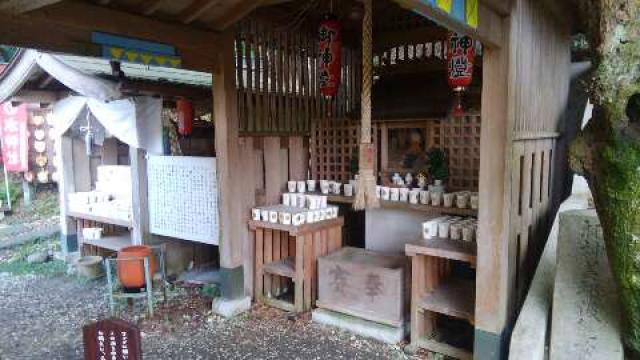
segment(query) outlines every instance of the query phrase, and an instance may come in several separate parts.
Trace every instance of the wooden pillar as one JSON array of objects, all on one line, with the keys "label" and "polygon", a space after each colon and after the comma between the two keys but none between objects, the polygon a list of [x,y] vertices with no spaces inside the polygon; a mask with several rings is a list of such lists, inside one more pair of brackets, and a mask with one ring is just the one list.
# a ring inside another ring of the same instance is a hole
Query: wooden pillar
[{"label": "wooden pillar", "polygon": [[252,178],[251,167],[253,160],[247,162],[247,153],[252,153],[253,143],[249,141],[244,141],[240,145],[239,132],[239,124],[237,111],[236,74],[234,52],[234,38],[233,33],[229,31],[221,36],[221,41],[217,49],[219,56],[218,67],[214,70],[213,91],[213,101],[219,201],[219,215],[220,237],[219,247],[221,271],[222,295],[226,298],[234,298],[242,296],[246,292],[252,292],[251,284],[244,285],[245,277],[250,280],[252,269],[244,269],[244,265],[250,266],[251,261],[246,261],[245,256],[250,257],[252,246],[248,244],[249,238],[247,222],[250,212],[246,207],[249,200],[248,191],[255,197],[254,191],[255,187],[243,188],[247,178]]},{"label": "wooden pillar", "polygon": [[132,225],[131,234],[132,244],[137,245],[148,244],[150,240],[149,223],[149,212],[148,203],[146,157],[146,151],[137,148],[129,147],[130,167],[131,171],[132,201]]},{"label": "wooden pillar", "polygon": [[58,167],[59,177],[58,184],[60,211],[60,236],[62,252],[66,255],[77,250],[77,238],[76,225],[73,219],[67,216],[68,212],[67,194],[75,192],[74,176],[73,149],[73,139],[67,136],[62,136],[55,141],[56,152],[59,162],[56,166]]},{"label": "wooden pillar", "polygon": [[500,359],[504,357],[508,336],[505,330],[508,326],[509,316],[508,306],[510,294],[509,281],[510,263],[508,229],[509,224],[510,172],[506,170],[512,166],[510,153],[511,143],[508,137],[511,132],[509,127],[508,114],[510,89],[509,78],[509,61],[510,57],[509,36],[509,17],[502,19],[503,41],[501,47],[485,47],[483,54],[483,82],[481,112],[482,120],[480,154],[479,193],[479,227],[477,255],[475,327],[474,359]]}]

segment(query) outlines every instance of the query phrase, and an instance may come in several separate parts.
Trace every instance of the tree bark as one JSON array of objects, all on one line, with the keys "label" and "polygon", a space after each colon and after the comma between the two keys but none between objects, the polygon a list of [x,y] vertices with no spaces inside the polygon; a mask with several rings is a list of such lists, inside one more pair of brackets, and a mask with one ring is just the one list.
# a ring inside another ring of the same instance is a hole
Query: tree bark
[{"label": "tree bark", "polygon": [[594,197],[594,201],[602,226],[609,261],[617,286],[623,310],[624,342],[629,358],[640,358],[640,94],[640,79],[640,0],[577,0],[576,4],[593,53],[594,72],[589,85],[590,98],[594,105],[593,115],[589,124],[571,146],[570,157],[571,167],[586,177]]}]

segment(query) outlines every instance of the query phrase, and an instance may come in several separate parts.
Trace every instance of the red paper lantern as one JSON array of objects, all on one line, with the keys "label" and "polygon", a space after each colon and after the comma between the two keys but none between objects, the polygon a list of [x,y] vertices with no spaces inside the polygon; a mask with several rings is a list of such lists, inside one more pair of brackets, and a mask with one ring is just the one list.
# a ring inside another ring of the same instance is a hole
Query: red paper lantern
[{"label": "red paper lantern", "polygon": [[319,30],[319,43],[320,69],[319,79],[320,87],[320,91],[323,96],[330,97],[334,97],[337,95],[339,86],[341,81],[341,49],[342,45],[341,34],[341,27],[339,22],[333,17],[329,15],[320,23]]},{"label": "red paper lantern", "polygon": [[448,80],[449,85],[453,88],[468,87],[472,81],[475,51],[474,40],[470,37],[465,35],[461,35],[454,32],[450,32],[448,38],[447,46]]},{"label": "red paper lantern", "polygon": [[193,127],[194,115],[194,111],[192,102],[185,100],[177,100],[176,105],[178,117],[178,130],[179,134],[184,135],[191,135]]}]

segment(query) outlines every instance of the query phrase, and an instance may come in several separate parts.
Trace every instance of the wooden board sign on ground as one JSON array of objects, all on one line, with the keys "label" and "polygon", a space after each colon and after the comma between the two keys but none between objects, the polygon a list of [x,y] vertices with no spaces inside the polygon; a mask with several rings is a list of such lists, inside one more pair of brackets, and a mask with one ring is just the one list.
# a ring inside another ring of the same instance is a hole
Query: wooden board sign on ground
[{"label": "wooden board sign on ground", "polygon": [[135,325],[120,319],[108,319],[91,323],[83,327],[84,360],[142,360],[142,355],[141,340],[140,329]]}]

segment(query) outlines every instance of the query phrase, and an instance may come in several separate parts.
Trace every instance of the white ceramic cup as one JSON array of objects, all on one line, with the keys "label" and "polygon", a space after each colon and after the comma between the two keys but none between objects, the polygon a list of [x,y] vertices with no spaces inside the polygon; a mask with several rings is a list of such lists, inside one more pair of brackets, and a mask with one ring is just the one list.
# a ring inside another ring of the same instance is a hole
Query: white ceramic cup
[{"label": "white ceramic cup", "polygon": [[287,193],[283,193],[282,196],[282,204],[285,206],[291,206],[291,194]]},{"label": "white ceramic cup", "polygon": [[343,191],[345,196],[353,196],[353,185],[349,184],[344,184],[343,187]]},{"label": "white ceramic cup", "polygon": [[473,225],[467,224],[462,227],[461,233],[462,235],[462,240],[466,242],[470,242],[473,241],[474,237],[474,229]]},{"label": "white ceramic cup", "polygon": [[430,193],[431,201],[431,205],[434,206],[440,206],[442,201],[442,192],[436,191],[437,192],[432,192]]},{"label": "white ceramic cup", "polygon": [[305,213],[301,212],[297,212],[299,213],[294,213],[292,216],[292,225],[297,226],[304,224],[305,220],[306,220],[305,215]]},{"label": "white ceramic cup", "polygon": [[469,199],[470,197],[468,192],[461,192],[457,194],[456,195],[456,206],[459,208],[463,209],[468,207]]},{"label": "white ceramic cup", "polygon": [[430,198],[430,192],[427,190],[422,190],[419,192],[420,204],[427,205],[429,204]]},{"label": "white ceramic cup", "polygon": [[306,191],[306,182],[304,181],[298,181],[297,184],[297,192],[300,193],[305,193]]},{"label": "white ceramic cup", "polygon": [[315,210],[310,210],[303,214],[305,214],[305,222],[308,223],[313,223],[315,222],[315,218],[314,213]]},{"label": "white ceramic cup", "polygon": [[306,197],[303,193],[299,193],[296,197],[297,197],[297,207],[301,208],[305,208],[307,205],[306,201]]},{"label": "white ceramic cup", "polygon": [[479,198],[478,194],[472,194],[470,197],[470,207],[473,209],[478,209],[479,205]]},{"label": "white ceramic cup", "polygon": [[256,221],[260,221],[260,209],[258,208],[253,208],[252,211],[252,220]]},{"label": "white ceramic cup", "polygon": [[438,223],[438,237],[445,239],[449,237],[450,224],[449,220]]},{"label": "white ceramic cup", "polygon": [[400,189],[398,188],[390,188],[389,190],[390,196],[390,200],[393,201],[399,201],[400,197],[399,198]]},{"label": "white ceramic cup", "polygon": [[419,203],[420,191],[414,189],[409,192],[409,202],[412,204],[417,204]]},{"label": "white ceramic cup", "polygon": [[316,190],[316,180],[307,180],[306,182],[307,186],[307,190],[310,192],[315,192]]},{"label": "white ceramic cup", "polygon": [[320,189],[323,195],[324,194],[328,194],[330,190],[330,182],[327,180],[320,180]]},{"label": "white ceramic cup", "polygon": [[327,196],[320,196],[320,208],[327,208],[327,204],[328,198]]},{"label": "white ceramic cup", "polygon": [[453,206],[454,194],[450,193],[446,193],[441,197],[443,197],[443,201],[444,207],[448,207],[449,208]]},{"label": "white ceramic cup", "polygon": [[450,238],[453,240],[460,240],[462,235],[461,236],[462,229],[464,225],[460,222],[455,222],[450,225]]},{"label": "white ceramic cup", "polygon": [[296,192],[297,182],[295,181],[288,181],[287,184],[287,188],[290,193]]},{"label": "white ceramic cup", "polygon": [[332,185],[333,194],[338,195],[340,195],[340,192],[342,184],[338,182],[333,182]]},{"label": "white ceramic cup", "polygon": [[381,196],[382,200],[390,200],[390,190],[392,190],[388,187],[382,187],[381,190]]},{"label": "white ceramic cup", "polygon": [[409,191],[411,191],[407,188],[400,188],[399,191],[399,201],[402,202],[408,202],[409,200]]},{"label": "white ceramic cup", "polygon": [[269,222],[272,223],[278,223],[278,211],[274,210],[270,210],[269,213]]},{"label": "white ceramic cup", "polygon": [[269,210],[265,209],[261,209],[260,211],[261,221],[264,222],[269,222]]},{"label": "white ceramic cup", "polygon": [[279,218],[279,222],[284,225],[291,225],[292,219],[292,214],[286,211],[280,211],[278,214]]},{"label": "white ceramic cup", "polygon": [[296,193],[289,193],[289,206],[294,207],[298,207],[298,198]]}]

